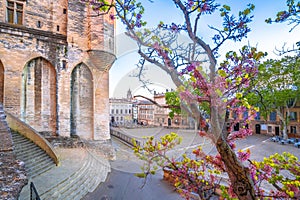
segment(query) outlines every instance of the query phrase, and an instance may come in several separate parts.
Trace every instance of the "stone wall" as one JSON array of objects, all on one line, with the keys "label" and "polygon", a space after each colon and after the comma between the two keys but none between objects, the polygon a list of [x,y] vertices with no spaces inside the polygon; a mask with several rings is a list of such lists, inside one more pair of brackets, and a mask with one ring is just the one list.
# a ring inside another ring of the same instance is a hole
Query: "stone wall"
[{"label": "stone wall", "polygon": [[[6,10],[6,1],[0,1],[0,102],[3,94],[4,109],[20,118],[34,128],[41,132],[50,132],[54,135],[69,136],[71,135],[72,119],[79,119],[83,130],[89,130],[85,133],[81,132],[72,133],[86,139],[105,140],[109,138],[108,72],[115,59],[114,52],[114,22],[109,20],[108,16],[90,17],[93,12],[86,4],[76,0],[65,0],[61,1],[49,0],[33,0],[24,2],[24,19],[22,25],[7,23]],[[88,82],[85,74],[79,73],[76,84],[81,84],[80,89],[74,97],[73,89],[72,75],[78,66],[85,66],[91,74]],[[89,104],[90,108],[86,109],[81,105],[75,113],[72,109],[72,103],[77,97],[80,105]],[[4,83],[1,89],[1,79]],[[89,90],[89,95],[84,94]],[[1,77],[1,66],[3,72]]]},{"label": "stone wall", "polygon": [[12,200],[17,199],[18,196],[24,185],[26,185],[28,181],[27,178],[24,163],[16,159],[16,156],[13,151],[13,144],[10,131],[6,122],[2,104],[0,104],[0,161],[0,195],[1,199]]}]

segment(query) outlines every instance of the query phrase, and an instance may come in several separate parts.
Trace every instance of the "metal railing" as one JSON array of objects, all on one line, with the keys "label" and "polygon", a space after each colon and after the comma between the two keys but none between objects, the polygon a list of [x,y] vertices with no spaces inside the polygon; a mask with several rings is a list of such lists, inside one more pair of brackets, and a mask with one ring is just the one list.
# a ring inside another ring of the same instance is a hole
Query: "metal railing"
[{"label": "metal railing", "polygon": [[115,137],[132,146],[134,146],[134,144],[133,140],[135,140],[135,142],[139,147],[141,144],[141,142],[134,138],[130,136],[126,135],[125,134],[121,132],[116,130],[110,129],[110,134]]},{"label": "metal railing", "polygon": [[30,200],[41,200],[37,191],[32,181],[30,184]]}]

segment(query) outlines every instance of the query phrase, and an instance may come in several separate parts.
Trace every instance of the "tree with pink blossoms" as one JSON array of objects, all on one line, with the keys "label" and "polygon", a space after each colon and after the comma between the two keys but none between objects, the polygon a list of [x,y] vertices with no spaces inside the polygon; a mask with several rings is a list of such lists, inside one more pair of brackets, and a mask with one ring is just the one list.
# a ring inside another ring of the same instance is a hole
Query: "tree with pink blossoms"
[{"label": "tree with pink blossoms", "polygon": [[[288,23],[289,26],[291,26],[290,32],[294,30],[300,27],[298,27],[300,23],[300,1],[291,0],[287,0],[286,3],[286,9],[284,10],[282,10],[277,13],[275,18],[269,18],[265,20],[267,24],[268,23],[270,24],[275,23]],[[284,46],[283,46],[281,50],[278,50],[278,51],[280,55],[292,52],[295,52],[299,57],[300,51],[300,41],[299,41],[292,47],[288,48]]]},{"label": "tree with pink blossoms", "polygon": [[[214,0],[174,0],[170,1],[181,15],[183,23],[175,22],[168,23],[160,22],[153,28],[146,28],[147,24],[143,17],[145,10],[142,4],[135,0],[116,0],[111,3],[104,0],[81,0],[90,4],[98,14],[109,12],[112,19],[116,17],[124,23],[127,29],[126,34],[138,43],[138,52],[141,58],[138,64],[141,75],[146,62],[154,64],[168,73],[177,87],[181,98],[181,110],[193,117],[200,126],[199,134],[211,139],[218,152],[216,156],[207,155],[199,148],[194,151],[195,159],[183,155],[182,160],[175,160],[167,156],[167,152],[180,142],[180,138],[175,133],[171,133],[156,141],[152,136],[143,146],[135,145],[134,151],[139,158],[145,161],[144,170],[138,177],[147,177],[147,175],[153,174],[158,167],[167,167],[171,170],[174,184],[185,197],[189,199],[189,194],[196,193],[203,199],[207,199],[218,190],[225,199],[235,198],[245,200],[256,199],[263,196],[285,195],[292,198],[297,195],[297,185],[298,175],[287,184],[282,183],[287,179],[276,180],[276,185],[282,188],[279,193],[269,193],[261,190],[259,186],[261,178],[257,171],[269,173],[269,168],[256,162],[251,162],[246,165],[244,162],[249,161],[250,152],[235,151],[235,140],[249,136],[253,133],[248,127],[250,118],[255,115],[257,108],[250,105],[245,95],[251,88],[251,80],[255,78],[258,72],[258,66],[265,53],[259,52],[256,48],[245,46],[239,52],[229,51],[226,55],[225,61],[217,65],[218,50],[229,41],[239,42],[249,34],[250,30],[249,25],[252,21],[252,12],[256,6],[250,4],[243,10],[239,11],[236,16],[232,14],[231,7],[227,5],[222,5]],[[203,27],[201,22],[213,14],[219,14],[222,21],[219,27],[207,25],[214,33],[210,41],[204,41],[202,34]],[[242,119],[238,117],[230,119],[229,114],[234,113],[237,117],[247,112],[249,114]],[[180,34],[185,35],[187,43],[178,43]],[[241,127],[238,131],[233,131],[233,127],[239,122]],[[276,165],[280,165],[282,160],[277,159],[272,170],[276,169]],[[228,177],[228,184],[223,183],[223,177]],[[268,181],[272,179],[271,175],[264,179]],[[112,7],[115,11],[110,13]]]},{"label": "tree with pink blossoms", "polygon": [[300,23],[300,2],[298,1],[292,0],[288,0],[286,1],[287,9],[285,10],[279,11],[276,15],[275,19],[273,19],[269,18],[265,20],[268,23],[282,23],[286,22],[290,25],[292,26],[291,31],[295,29]]}]

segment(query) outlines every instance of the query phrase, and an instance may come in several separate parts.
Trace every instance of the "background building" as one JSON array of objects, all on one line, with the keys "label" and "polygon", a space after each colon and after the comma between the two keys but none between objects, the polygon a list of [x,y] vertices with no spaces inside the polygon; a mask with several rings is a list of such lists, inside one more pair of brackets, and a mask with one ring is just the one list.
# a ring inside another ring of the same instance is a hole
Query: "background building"
[{"label": "background building", "polygon": [[133,106],[131,90],[129,89],[127,93],[127,98],[111,98],[109,99],[110,109],[110,122],[112,126],[116,126],[114,125],[121,126],[119,125],[124,126],[129,125],[133,123]]},{"label": "background building", "polygon": [[[154,123],[152,123],[156,126],[160,126],[176,128],[190,128],[189,124],[190,124],[189,119],[187,116],[183,116],[180,114],[175,114],[175,115],[172,120],[169,116],[169,114],[171,110],[167,108],[156,106],[154,108]],[[167,106],[165,97],[165,93],[154,93],[154,101],[158,103],[159,105],[163,106]]]},{"label": "background building", "polygon": [[137,104],[138,122],[138,124],[143,125],[154,125],[154,110],[155,104],[154,106],[152,102],[145,100],[139,100]]},{"label": "background building", "polygon": [[[259,134],[278,135],[282,136],[282,131],[283,127],[282,123],[276,111],[273,112],[271,112],[265,119],[258,111],[255,117],[250,118],[250,122],[249,126],[253,131],[254,134]],[[287,116],[288,112],[286,108],[283,108],[282,111],[281,111],[284,117],[288,121],[287,126],[287,132],[289,137],[300,137],[300,120],[298,116],[300,116],[300,102],[296,102],[298,103],[292,108],[289,108],[289,116]],[[238,118],[242,120],[244,117],[248,115],[247,111],[239,116],[237,116],[233,113],[230,114],[230,119],[232,120]],[[237,124],[235,128],[236,132],[239,128],[240,124]]]}]

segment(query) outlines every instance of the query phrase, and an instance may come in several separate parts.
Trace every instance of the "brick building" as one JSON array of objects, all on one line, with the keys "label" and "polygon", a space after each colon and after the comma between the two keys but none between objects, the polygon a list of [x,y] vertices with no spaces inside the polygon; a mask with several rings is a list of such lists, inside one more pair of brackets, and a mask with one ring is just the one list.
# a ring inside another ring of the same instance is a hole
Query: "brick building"
[{"label": "brick building", "polygon": [[[154,120],[153,124],[156,126],[160,126],[176,128],[192,128],[193,126],[189,125],[192,123],[187,116],[184,116],[177,114],[176,113],[172,120],[169,116],[170,110],[170,109],[157,106],[155,106],[154,111]],[[154,96],[154,101],[158,103],[159,105],[163,106],[167,106],[165,98],[165,93],[155,93]]]},{"label": "brick building", "polygon": [[[282,128],[282,123],[276,111],[272,112],[265,118],[258,112],[255,117],[251,117],[249,126],[253,131],[254,134],[281,135],[279,136],[283,135],[281,134],[283,127]],[[287,116],[288,113],[286,108],[283,108],[281,112],[282,112],[284,118],[287,119],[288,117],[287,132],[289,137],[300,137],[300,102],[297,102],[294,107],[290,108],[289,109],[289,116]],[[232,120],[237,118],[237,117],[242,120],[249,113],[245,112],[239,116],[237,116],[233,113],[230,114],[230,119]],[[240,124],[236,124],[235,130],[239,129]]]},{"label": "brick building", "polygon": [[137,105],[137,122],[142,125],[153,125],[154,123],[154,109],[155,105],[153,105],[153,103],[147,100],[139,100],[136,105]]},{"label": "brick building", "polygon": [[0,101],[4,106],[5,111],[13,114],[18,117],[38,131],[64,136],[77,135],[83,138],[98,140],[109,139],[109,125],[108,74],[111,66],[115,59],[114,52],[114,22],[109,19],[108,15],[93,17],[94,12],[90,7],[78,0],[63,0],[59,1],[53,0],[0,0]]}]

